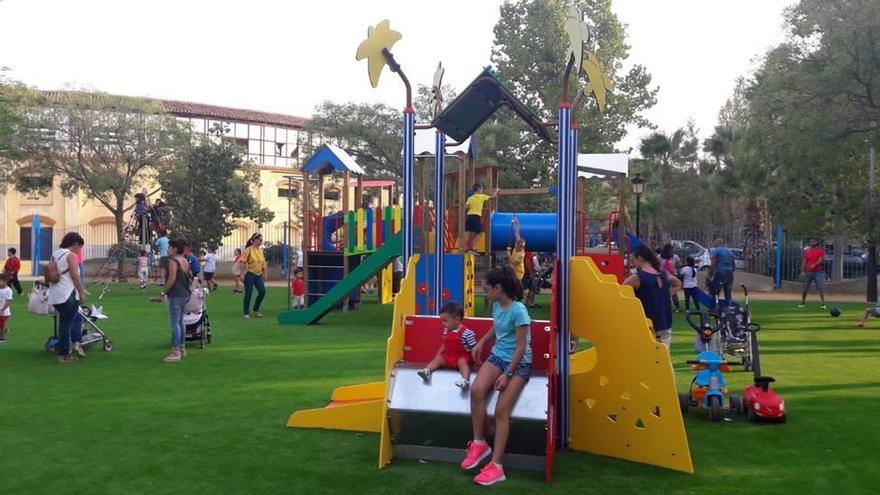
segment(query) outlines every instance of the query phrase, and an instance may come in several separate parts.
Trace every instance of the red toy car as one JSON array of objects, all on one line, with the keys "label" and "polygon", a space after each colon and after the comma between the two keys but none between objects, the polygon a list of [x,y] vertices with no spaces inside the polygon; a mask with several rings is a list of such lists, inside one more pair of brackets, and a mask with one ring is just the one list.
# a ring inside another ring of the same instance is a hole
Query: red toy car
[{"label": "red toy car", "polygon": [[[745,388],[743,392],[742,406],[750,422],[756,422],[763,421],[785,423],[786,417],[785,402],[775,391],[770,388],[770,383],[776,382],[774,378],[761,375],[757,333],[761,329],[760,325],[749,321],[747,325],[748,330],[751,334],[752,367],[754,375],[754,385]],[[748,305],[748,292],[745,286],[741,286],[746,293],[746,305]]]}]

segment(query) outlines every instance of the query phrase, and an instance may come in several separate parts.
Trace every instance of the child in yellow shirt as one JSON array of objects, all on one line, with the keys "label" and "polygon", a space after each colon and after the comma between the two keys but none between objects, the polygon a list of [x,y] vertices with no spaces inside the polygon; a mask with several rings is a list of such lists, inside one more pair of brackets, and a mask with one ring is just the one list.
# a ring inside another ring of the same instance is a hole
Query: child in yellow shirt
[{"label": "child in yellow shirt", "polygon": [[475,247],[482,232],[482,214],[485,202],[490,199],[497,197],[499,190],[496,188],[492,195],[487,195],[483,193],[484,189],[481,183],[475,183],[472,190],[472,194],[468,198],[466,202],[466,220],[465,224],[466,242],[466,251],[472,254],[476,254]]}]

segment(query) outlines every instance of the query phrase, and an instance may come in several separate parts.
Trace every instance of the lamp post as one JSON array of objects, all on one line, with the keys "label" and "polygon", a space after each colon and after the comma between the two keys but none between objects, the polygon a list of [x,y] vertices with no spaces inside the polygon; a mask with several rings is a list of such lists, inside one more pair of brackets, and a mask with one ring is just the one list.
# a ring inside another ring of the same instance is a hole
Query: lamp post
[{"label": "lamp post", "polygon": [[[285,225],[284,239],[285,241],[285,250],[283,258],[286,261],[287,283],[288,292],[291,286],[292,272],[290,268],[291,263],[290,254],[290,233],[292,209],[292,182],[295,177],[291,175],[285,175],[284,178],[286,178],[288,182],[287,194],[288,202],[288,212],[287,221]],[[288,309],[290,309],[291,303],[291,299],[288,294]]]},{"label": "lamp post", "polygon": [[644,191],[645,179],[638,172],[632,180],[633,191],[636,197],[636,238],[641,240],[640,231],[640,199]]}]

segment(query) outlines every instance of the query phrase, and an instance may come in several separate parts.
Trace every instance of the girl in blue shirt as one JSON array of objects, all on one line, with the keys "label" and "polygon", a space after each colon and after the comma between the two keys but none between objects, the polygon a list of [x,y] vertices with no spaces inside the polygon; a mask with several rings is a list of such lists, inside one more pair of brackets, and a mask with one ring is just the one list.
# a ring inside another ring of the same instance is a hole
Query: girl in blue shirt
[{"label": "girl in blue shirt", "polygon": [[[471,388],[471,408],[474,439],[468,443],[466,456],[461,465],[463,470],[472,470],[491,454],[491,459],[474,479],[475,483],[486,486],[506,480],[501,462],[509,435],[511,410],[530,376],[532,357],[530,345],[530,318],[525,306],[519,301],[522,297],[522,288],[512,268],[508,266],[494,269],[487,273],[483,285],[485,296],[492,304],[493,326],[472,350],[473,359],[478,362],[484,343],[492,338],[496,339],[485,366],[480,367],[476,378]],[[487,396],[493,389],[499,393],[494,414],[495,424],[494,451],[485,440],[485,427]]]}]

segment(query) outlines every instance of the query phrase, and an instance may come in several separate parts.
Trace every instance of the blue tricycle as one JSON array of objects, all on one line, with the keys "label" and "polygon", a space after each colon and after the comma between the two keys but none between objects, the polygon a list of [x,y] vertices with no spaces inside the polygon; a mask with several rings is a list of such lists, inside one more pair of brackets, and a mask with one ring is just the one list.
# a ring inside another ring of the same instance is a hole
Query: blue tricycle
[{"label": "blue tricycle", "polygon": [[[687,321],[697,332],[699,336],[698,343],[702,348],[695,360],[687,361],[692,367],[696,374],[687,393],[679,393],[679,399],[682,412],[686,414],[691,407],[700,407],[708,409],[711,421],[718,422],[726,415],[725,396],[728,392],[727,385],[723,374],[730,371],[728,364],[716,350],[718,349],[715,336],[722,326],[720,317],[717,313],[706,311],[689,311],[686,316]],[[741,399],[737,397],[729,397],[729,411],[741,412]],[[699,316],[699,323],[695,320]]]}]

